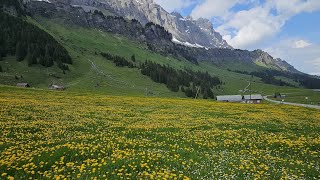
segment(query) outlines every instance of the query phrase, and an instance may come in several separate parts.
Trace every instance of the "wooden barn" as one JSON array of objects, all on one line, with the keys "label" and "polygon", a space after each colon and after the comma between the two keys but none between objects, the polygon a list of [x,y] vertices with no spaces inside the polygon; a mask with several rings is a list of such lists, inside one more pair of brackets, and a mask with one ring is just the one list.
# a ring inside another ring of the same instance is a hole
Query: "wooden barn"
[{"label": "wooden barn", "polygon": [[242,102],[245,103],[254,104],[258,104],[262,103],[263,97],[261,94],[255,94],[251,95],[244,95],[243,98]]},{"label": "wooden barn", "polygon": [[31,86],[27,83],[17,83],[16,87],[17,86],[18,87],[29,88]]}]

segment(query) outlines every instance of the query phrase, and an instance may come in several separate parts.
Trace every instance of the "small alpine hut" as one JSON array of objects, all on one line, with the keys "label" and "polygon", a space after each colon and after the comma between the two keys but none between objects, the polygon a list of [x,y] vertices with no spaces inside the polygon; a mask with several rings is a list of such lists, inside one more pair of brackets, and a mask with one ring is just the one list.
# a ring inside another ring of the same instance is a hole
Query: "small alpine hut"
[{"label": "small alpine hut", "polygon": [[64,86],[55,85],[51,85],[50,84],[49,89],[54,90],[58,90],[62,91],[66,89]]},{"label": "small alpine hut", "polygon": [[244,95],[243,98],[243,103],[256,104],[260,104],[262,102],[263,98],[264,97],[260,94],[256,94],[252,95]]},{"label": "small alpine hut", "polygon": [[216,100],[222,102],[242,102],[242,96],[240,95],[226,95],[224,96],[216,96]]},{"label": "small alpine hut", "polygon": [[25,88],[29,88],[31,86],[27,83],[17,83],[16,86],[19,87]]}]

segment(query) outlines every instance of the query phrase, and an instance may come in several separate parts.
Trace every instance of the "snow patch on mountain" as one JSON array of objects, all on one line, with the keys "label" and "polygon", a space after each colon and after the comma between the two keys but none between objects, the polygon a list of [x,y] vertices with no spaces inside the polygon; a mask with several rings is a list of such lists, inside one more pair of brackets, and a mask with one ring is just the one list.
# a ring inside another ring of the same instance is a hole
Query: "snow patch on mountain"
[{"label": "snow patch on mountain", "polygon": [[206,47],[205,47],[196,43],[194,44],[193,44],[189,42],[184,42],[180,41],[174,37],[172,38],[172,42],[175,42],[173,43],[184,45],[190,47],[200,48],[204,48],[208,50],[210,48]]},{"label": "snow patch on mountain", "polygon": [[52,3],[48,0],[31,0],[34,1],[40,1],[50,3]]}]

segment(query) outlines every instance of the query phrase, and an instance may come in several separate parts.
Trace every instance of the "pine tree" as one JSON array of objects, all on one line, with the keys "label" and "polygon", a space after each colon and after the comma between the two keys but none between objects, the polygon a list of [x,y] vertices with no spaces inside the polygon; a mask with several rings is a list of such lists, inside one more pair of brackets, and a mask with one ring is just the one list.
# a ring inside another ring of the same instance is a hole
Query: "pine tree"
[{"label": "pine tree", "polygon": [[0,72],[3,72],[1,65],[0,66]]},{"label": "pine tree", "polygon": [[51,57],[47,57],[45,56],[44,60],[45,58],[45,67],[51,67],[54,63],[53,64],[53,59]]},{"label": "pine tree", "polygon": [[50,53],[50,48],[48,44],[47,43],[45,50],[45,54],[44,59],[45,63],[45,67],[51,67],[53,64],[53,60]]},{"label": "pine tree", "polygon": [[181,88],[181,92],[185,92],[185,90],[183,86]]},{"label": "pine tree", "polygon": [[131,59],[134,63],[136,60],[135,55],[132,55],[131,58]]},{"label": "pine tree", "polygon": [[203,94],[203,99],[208,99],[208,94],[207,96],[206,90]]},{"label": "pine tree", "polygon": [[34,47],[34,55],[37,59],[38,58],[41,56],[41,52],[40,48],[38,44],[35,44]]},{"label": "pine tree", "polygon": [[20,42],[18,42],[16,46],[16,51],[15,56],[16,54],[16,60],[19,61],[23,61],[25,59],[26,55],[26,51],[22,43]]},{"label": "pine tree", "polygon": [[46,64],[45,60],[43,56],[41,56],[37,59],[39,60],[39,64],[41,64],[43,66],[47,65]]},{"label": "pine tree", "polygon": [[2,36],[4,33],[1,27],[0,30],[0,59],[1,61],[3,56],[4,58],[6,56],[5,49],[6,45],[5,44],[5,40],[3,36]]},{"label": "pine tree", "polygon": [[27,59],[28,66],[32,66],[33,64],[37,64],[37,58],[35,54],[34,47],[32,44],[30,47],[29,45]]}]

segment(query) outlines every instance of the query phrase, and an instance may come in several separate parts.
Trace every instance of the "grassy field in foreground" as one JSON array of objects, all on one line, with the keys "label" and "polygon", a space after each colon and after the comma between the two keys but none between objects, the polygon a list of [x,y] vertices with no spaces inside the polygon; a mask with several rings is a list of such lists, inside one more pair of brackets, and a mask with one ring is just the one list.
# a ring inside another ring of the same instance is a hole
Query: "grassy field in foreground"
[{"label": "grassy field in foreground", "polygon": [[169,179],[200,179],[237,178],[278,179],[282,178],[297,179],[319,179],[320,133],[320,114],[318,110],[281,105],[253,105],[220,103],[202,100],[126,97],[108,96],[67,92],[58,92],[38,90],[29,90],[0,86],[0,173],[1,179],[13,178],[18,179],[44,179],[48,178],[89,179],[156,179],[160,178]]}]

